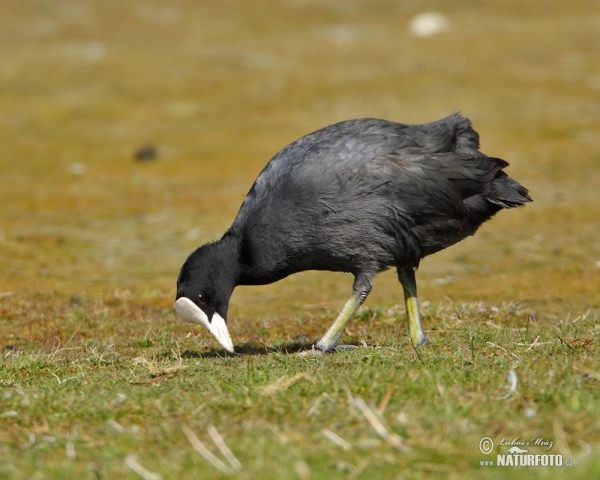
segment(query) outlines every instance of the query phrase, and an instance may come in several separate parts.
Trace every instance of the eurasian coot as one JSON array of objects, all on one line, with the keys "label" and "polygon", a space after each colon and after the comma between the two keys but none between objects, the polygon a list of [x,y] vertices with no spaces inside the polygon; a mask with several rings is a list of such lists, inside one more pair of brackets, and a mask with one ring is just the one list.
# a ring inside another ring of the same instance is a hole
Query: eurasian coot
[{"label": "eurasian coot", "polygon": [[231,227],[220,240],[200,247],[188,256],[179,273],[175,308],[181,319],[205,325],[228,351],[234,350],[226,325],[230,296],[236,286],[269,284],[299,271],[320,270],[351,272],[354,276],[353,293],[336,320],[314,348],[326,352],[334,351],[347,324],[370,292],[373,278],[379,272],[395,266],[404,291],[411,340],[416,346],[427,343],[419,318],[415,273],[421,259],[456,243],[475,232],[481,224],[501,209],[516,207],[531,201],[527,190],[502,170],[509,165],[505,160],[486,156],[479,151],[479,136],[468,119],[457,113],[438,121],[421,125],[411,125],[370,118],[349,120],[326,127],[301,138],[282,149],[264,168],[249,191]]}]

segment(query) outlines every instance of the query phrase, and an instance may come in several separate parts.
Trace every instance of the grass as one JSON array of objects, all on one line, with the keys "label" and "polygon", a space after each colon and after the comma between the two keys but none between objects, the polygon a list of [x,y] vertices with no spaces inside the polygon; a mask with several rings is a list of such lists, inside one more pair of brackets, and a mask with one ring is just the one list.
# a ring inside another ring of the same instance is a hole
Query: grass
[{"label": "grass", "polygon": [[[598,320],[600,316],[600,247],[597,220],[600,216],[598,12],[587,1],[469,2],[326,1],[194,2],[190,0],[107,2],[25,0],[0,4],[0,172],[0,478],[40,478],[191,478],[228,476],[236,462],[225,459],[223,441],[243,466],[234,476],[246,478],[497,478],[507,476],[502,468],[480,466],[479,439],[488,435],[497,445],[503,439],[542,437],[554,441],[551,451],[574,459],[574,467],[525,469],[517,474],[543,478],[597,478],[599,469]],[[470,118],[481,135],[483,151],[511,162],[508,172],[530,189],[534,204],[498,215],[471,238],[424,261],[417,275],[431,346],[415,351],[406,339],[401,293],[394,271],[381,274],[343,341],[367,347],[318,359],[294,355],[322,335],[350,293],[351,275],[308,271],[268,286],[236,289],[230,308],[230,330],[240,356],[226,356],[206,333],[176,320],[172,307],[177,271],[191,249],[224,233],[258,172],[276,151],[305,133],[346,118],[369,116],[419,124],[460,110]],[[411,17],[426,10],[439,10],[449,18],[449,32],[420,40],[407,31]],[[154,161],[135,162],[135,152],[149,144],[159,153]],[[221,459],[220,470],[200,454],[202,444]]]},{"label": "grass", "polygon": [[[415,351],[406,341],[404,315],[395,308],[381,313],[364,310],[349,331],[349,341],[369,344],[356,350],[324,357],[300,356],[292,353],[316,340],[310,334],[330,316],[322,314],[301,318],[294,333],[271,334],[266,344],[254,340],[237,347],[241,355],[227,355],[202,334],[199,338],[164,309],[115,299],[91,304],[65,303],[31,317],[29,323],[3,329],[12,343],[4,347],[2,366],[2,410],[0,418],[3,463],[0,469],[3,478],[136,478],[131,462],[165,478],[226,478],[233,470],[224,459],[216,466],[198,453],[186,435],[189,431],[218,458],[224,458],[208,433],[215,428],[242,467],[234,476],[244,478],[406,478],[428,476],[503,478],[505,474],[499,467],[480,467],[480,461],[489,459],[478,450],[481,437],[491,437],[494,441],[539,438],[554,442],[549,452],[573,459],[574,466],[526,471],[531,478],[592,478],[600,473],[598,395],[600,364],[598,357],[598,317],[588,315],[561,321],[551,326],[541,325],[529,311],[512,303],[498,308],[482,304],[429,306],[423,309],[432,346]],[[16,319],[25,311],[36,311],[35,305],[4,298],[2,309]],[[388,432],[381,437],[358,404],[363,399]],[[261,329],[247,325],[241,335],[247,338]],[[518,384],[511,390],[507,374],[515,372]],[[52,336],[60,322],[61,337]],[[540,447],[530,447],[533,453],[545,453]]]}]

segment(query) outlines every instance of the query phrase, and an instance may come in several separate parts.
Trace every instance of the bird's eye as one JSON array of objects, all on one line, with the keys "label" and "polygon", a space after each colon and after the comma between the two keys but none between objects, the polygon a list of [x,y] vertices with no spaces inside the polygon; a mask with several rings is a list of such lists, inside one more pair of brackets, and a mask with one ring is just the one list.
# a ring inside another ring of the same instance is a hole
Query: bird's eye
[{"label": "bird's eye", "polygon": [[206,298],[203,294],[199,294],[199,302],[203,304],[206,302]]}]

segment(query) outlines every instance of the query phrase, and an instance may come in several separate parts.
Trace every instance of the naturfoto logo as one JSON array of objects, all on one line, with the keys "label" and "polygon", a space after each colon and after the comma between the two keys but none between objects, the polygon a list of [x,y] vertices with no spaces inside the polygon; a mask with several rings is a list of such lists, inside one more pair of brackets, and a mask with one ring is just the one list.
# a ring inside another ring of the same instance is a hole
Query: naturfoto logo
[{"label": "naturfoto logo", "polygon": [[[500,450],[496,455],[495,460],[480,460],[480,466],[495,466],[502,467],[506,466],[537,467],[552,467],[573,466],[573,459],[563,459],[562,454],[536,453],[530,453],[533,448],[541,448],[546,452],[550,451],[554,445],[553,440],[542,438],[523,439],[519,436],[512,439],[502,438],[497,444]],[[479,443],[479,448],[482,453],[486,455],[492,454],[495,449],[495,442],[489,437],[483,437]]]}]

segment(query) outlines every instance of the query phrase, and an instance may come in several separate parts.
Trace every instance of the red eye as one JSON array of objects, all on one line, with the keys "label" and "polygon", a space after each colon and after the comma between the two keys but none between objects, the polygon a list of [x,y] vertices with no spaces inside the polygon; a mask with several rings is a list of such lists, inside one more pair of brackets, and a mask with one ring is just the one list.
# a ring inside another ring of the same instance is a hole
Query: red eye
[{"label": "red eye", "polygon": [[206,302],[206,298],[203,294],[199,294],[199,302],[203,304]]}]

